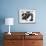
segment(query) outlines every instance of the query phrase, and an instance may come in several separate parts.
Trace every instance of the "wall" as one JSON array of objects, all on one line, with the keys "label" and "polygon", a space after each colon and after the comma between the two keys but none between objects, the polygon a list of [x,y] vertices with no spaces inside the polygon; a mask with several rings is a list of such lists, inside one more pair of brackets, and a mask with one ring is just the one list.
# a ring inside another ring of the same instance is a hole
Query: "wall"
[{"label": "wall", "polygon": [[[21,1],[15,0],[2,0],[0,1],[1,3],[1,10],[0,8],[1,12],[0,17],[3,17],[1,18],[6,17],[4,18],[9,17],[13,17],[15,19],[15,23],[14,26],[11,27],[11,31],[15,32],[13,31],[19,31],[24,32],[22,31],[27,31],[31,32],[32,31],[36,31],[45,32],[46,30],[46,25],[45,27],[46,23],[46,1],[44,0],[45,1],[41,0],[19,0]],[[32,9],[36,9],[36,23],[34,24],[19,24],[18,19],[18,14],[20,13],[18,13],[20,9],[24,9],[22,8]],[[1,27],[1,31],[4,32],[8,31],[8,25],[7,27],[4,23]]]}]

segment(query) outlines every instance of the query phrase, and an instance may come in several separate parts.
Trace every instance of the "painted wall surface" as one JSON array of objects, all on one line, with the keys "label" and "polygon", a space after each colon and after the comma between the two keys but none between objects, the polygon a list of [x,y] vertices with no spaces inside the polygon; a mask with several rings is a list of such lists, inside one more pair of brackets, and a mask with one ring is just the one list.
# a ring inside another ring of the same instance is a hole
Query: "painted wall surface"
[{"label": "painted wall surface", "polygon": [[[31,32],[32,31],[36,31],[45,32],[46,30],[46,1],[44,0],[19,0],[21,1],[15,0],[2,0],[0,1],[1,3],[0,9],[1,7],[0,11],[1,10],[0,18],[2,19],[8,17],[13,17],[15,19],[15,23],[14,24],[11,28],[11,31],[14,31],[12,32],[17,31],[21,31],[22,32],[27,31]],[[18,19],[18,17],[19,13],[18,13],[20,9],[26,9],[24,8],[31,9],[36,9],[36,23],[34,24],[19,24]],[[5,32],[8,31],[8,26],[4,24],[2,24],[1,27],[1,32]]]}]

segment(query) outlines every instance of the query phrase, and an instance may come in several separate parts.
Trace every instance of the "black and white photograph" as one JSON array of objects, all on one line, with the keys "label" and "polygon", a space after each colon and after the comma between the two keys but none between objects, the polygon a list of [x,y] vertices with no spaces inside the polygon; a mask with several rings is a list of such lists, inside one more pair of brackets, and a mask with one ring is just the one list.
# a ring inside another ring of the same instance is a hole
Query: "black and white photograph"
[{"label": "black and white photograph", "polygon": [[30,10],[26,9],[20,9],[19,14],[19,23],[35,23],[35,21],[36,15],[35,10],[32,10],[28,9]]}]

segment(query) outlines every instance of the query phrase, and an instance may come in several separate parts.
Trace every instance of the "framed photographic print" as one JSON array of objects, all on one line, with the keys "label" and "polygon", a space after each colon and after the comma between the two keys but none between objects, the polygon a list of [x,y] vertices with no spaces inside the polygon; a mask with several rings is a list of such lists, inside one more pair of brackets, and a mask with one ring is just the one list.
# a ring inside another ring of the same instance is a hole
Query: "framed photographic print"
[{"label": "framed photographic print", "polygon": [[19,12],[19,23],[35,23],[35,21],[36,15],[35,10],[25,9],[20,9]]}]

